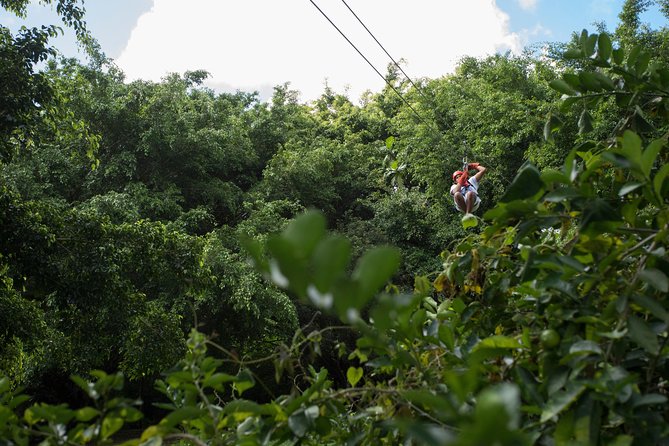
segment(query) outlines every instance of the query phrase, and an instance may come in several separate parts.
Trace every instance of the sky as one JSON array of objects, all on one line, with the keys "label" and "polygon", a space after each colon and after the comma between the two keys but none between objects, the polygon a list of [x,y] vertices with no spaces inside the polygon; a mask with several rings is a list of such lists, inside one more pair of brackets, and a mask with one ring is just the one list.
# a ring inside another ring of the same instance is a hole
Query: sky
[{"label": "sky", "polygon": [[[385,83],[374,68],[383,74],[391,61],[347,7],[353,11],[395,60],[401,60],[404,71],[413,79],[424,77],[435,78],[451,74],[462,56],[482,57],[508,51],[518,54],[528,45],[567,41],[572,33],[587,29],[595,33],[594,22],[603,22],[611,32],[615,29],[624,0],[220,0],[85,0],[86,18],[89,29],[104,51],[125,72],[127,80],[141,79],[158,81],[169,73],[203,69],[211,74],[205,85],[219,92],[258,91],[261,100],[270,97],[274,86],[290,82],[291,88],[300,91],[300,99],[306,102],[317,98],[327,86],[355,101],[367,90],[378,93]],[[60,24],[51,6],[38,5],[35,0],[28,10],[27,20],[22,20],[0,9],[0,23],[15,30],[21,25]],[[77,48],[72,32],[66,30],[65,35],[54,42],[62,53],[71,57],[85,57]],[[641,18],[655,28],[666,26],[666,20],[653,5]],[[365,61],[328,20],[324,13],[370,62]]]}]

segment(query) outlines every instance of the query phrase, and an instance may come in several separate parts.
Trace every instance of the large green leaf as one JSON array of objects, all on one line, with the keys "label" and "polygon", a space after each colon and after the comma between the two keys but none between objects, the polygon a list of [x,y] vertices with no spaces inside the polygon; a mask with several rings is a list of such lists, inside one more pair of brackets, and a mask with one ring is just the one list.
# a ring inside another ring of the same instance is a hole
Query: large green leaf
[{"label": "large green leaf", "polygon": [[516,200],[530,198],[534,196],[543,189],[543,183],[539,171],[533,165],[528,163],[521,168],[504,195],[500,200],[501,202],[505,203]]},{"label": "large green leaf", "polygon": [[643,172],[646,177],[649,177],[652,168],[658,155],[666,143],[662,140],[655,140],[649,144],[643,152],[641,156],[641,167]]},{"label": "large green leaf", "polygon": [[545,423],[565,410],[579,398],[586,389],[586,386],[582,383],[575,383],[571,382],[564,391],[558,392],[552,395],[543,410],[541,415],[540,422]]},{"label": "large green leaf", "polygon": [[101,437],[105,440],[109,438],[123,427],[124,423],[123,419],[112,414],[106,416],[103,420],[101,424]]},{"label": "large green leaf", "polygon": [[463,228],[466,229],[470,228],[475,227],[478,225],[478,221],[475,215],[471,214],[466,214],[462,216],[461,221]]},{"label": "large green leaf", "polygon": [[601,91],[601,85],[596,75],[592,72],[583,71],[579,73],[579,78],[582,84],[590,91]]},{"label": "large green leaf", "polygon": [[496,335],[483,339],[474,346],[474,351],[481,349],[492,348],[517,349],[525,348],[518,340],[510,337],[499,335]]},{"label": "large green leaf", "polygon": [[562,125],[562,121],[556,116],[550,113],[544,127],[544,139],[547,141],[553,141],[553,133],[557,131]]},{"label": "large green leaf", "polygon": [[358,301],[356,306],[358,309],[362,308],[373,295],[378,292],[381,287],[388,282],[399,266],[400,262],[400,254],[398,249],[393,247],[376,247],[365,253],[359,261],[353,273],[352,277],[359,285],[359,290]]},{"label": "large green leaf", "polygon": [[659,291],[666,293],[669,292],[669,280],[665,274],[661,271],[655,268],[647,268],[640,271],[639,277],[645,282],[649,284]]},{"label": "large green leaf", "polygon": [[185,421],[196,419],[203,416],[206,412],[205,409],[192,406],[183,406],[185,407],[178,408],[172,411],[160,421],[160,426],[172,428],[177,426]]},{"label": "large green leaf", "polygon": [[320,239],[324,236],[326,228],[326,223],[325,218],[321,212],[315,211],[309,211],[295,218],[288,226],[282,235],[301,251],[306,255],[310,254]]},{"label": "large green leaf", "polygon": [[595,78],[596,78],[600,85],[602,87],[607,90],[611,91],[615,90],[615,85],[612,79],[608,76],[600,72],[594,72],[593,74]]},{"label": "large green leaf", "polygon": [[578,122],[579,134],[584,134],[589,132],[593,130],[592,122],[592,118],[588,110],[584,109],[581,113]]},{"label": "large green leaf", "polygon": [[549,83],[549,86],[559,92],[570,96],[574,95],[578,92],[574,88],[565,81],[561,79],[555,79]]},{"label": "large green leaf", "polygon": [[590,35],[583,41],[582,48],[584,52],[587,57],[591,57],[594,53],[595,51],[595,47],[598,40],[598,36],[597,34],[593,34],[591,35]]},{"label": "large green leaf", "polygon": [[649,353],[653,354],[657,354],[659,350],[659,343],[657,339],[657,335],[651,329],[646,322],[632,315],[628,319],[627,323],[629,332],[629,337],[636,343],[643,348]]},{"label": "large green leaf", "polygon": [[618,193],[618,195],[622,197],[644,185],[644,183],[636,182],[631,182],[626,184],[621,187]]},{"label": "large green leaf", "polygon": [[311,424],[310,419],[306,415],[304,411],[297,411],[290,415],[288,419],[288,425],[291,430],[298,438],[302,438],[307,432]]},{"label": "large green leaf", "polygon": [[608,61],[611,55],[612,51],[612,45],[611,40],[607,33],[601,33],[598,38],[598,52],[597,57],[602,61]]},{"label": "large green leaf", "polygon": [[632,298],[636,303],[640,305],[646,309],[655,317],[663,321],[669,323],[669,312],[663,307],[661,302],[651,297],[639,294],[635,294]]},{"label": "large green leaf", "polygon": [[346,374],[347,378],[347,380],[352,387],[355,387],[356,385],[360,380],[363,376],[363,369],[359,367],[349,367]]},{"label": "large green leaf", "polygon": [[653,188],[655,192],[657,197],[661,197],[664,183],[665,179],[669,176],[669,163],[662,166],[653,179]]},{"label": "large green leaf", "polygon": [[351,246],[348,240],[339,236],[331,236],[322,240],[317,246],[312,255],[313,276],[315,285],[322,294],[328,292],[337,278],[343,276],[350,260]]}]

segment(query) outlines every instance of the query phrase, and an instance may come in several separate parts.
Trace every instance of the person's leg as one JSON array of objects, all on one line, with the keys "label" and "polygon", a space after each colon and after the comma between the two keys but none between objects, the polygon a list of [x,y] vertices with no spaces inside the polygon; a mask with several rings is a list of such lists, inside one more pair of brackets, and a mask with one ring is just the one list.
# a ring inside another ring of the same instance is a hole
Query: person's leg
[{"label": "person's leg", "polygon": [[466,211],[466,206],[465,197],[460,192],[456,192],[454,195],[454,199],[456,206],[457,207],[459,211],[464,212]]},{"label": "person's leg", "polygon": [[468,191],[465,198],[465,212],[468,214],[472,213],[473,207],[476,201],[476,194],[472,191]]}]

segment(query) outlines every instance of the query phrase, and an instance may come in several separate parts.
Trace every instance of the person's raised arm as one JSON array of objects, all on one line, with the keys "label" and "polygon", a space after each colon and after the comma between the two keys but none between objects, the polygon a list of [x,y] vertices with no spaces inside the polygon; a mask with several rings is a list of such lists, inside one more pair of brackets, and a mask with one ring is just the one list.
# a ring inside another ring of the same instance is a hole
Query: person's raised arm
[{"label": "person's raised arm", "polygon": [[467,167],[473,168],[477,170],[477,173],[474,175],[474,179],[475,177],[477,181],[480,181],[482,177],[485,173],[487,169],[479,163],[470,163]]}]

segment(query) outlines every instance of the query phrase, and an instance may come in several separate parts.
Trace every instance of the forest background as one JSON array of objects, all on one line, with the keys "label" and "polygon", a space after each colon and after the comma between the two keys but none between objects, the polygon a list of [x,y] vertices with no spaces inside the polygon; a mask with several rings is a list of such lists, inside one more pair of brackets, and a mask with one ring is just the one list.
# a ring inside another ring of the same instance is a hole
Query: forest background
[{"label": "forest background", "polygon": [[[127,380],[122,396],[142,399],[143,431],[133,442],[160,442],[164,436],[218,444],[342,443],[499,444],[657,444],[667,437],[667,295],[669,269],[665,249],[668,228],[666,142],[669,88],[669,39],[666,29],[650,30],[638,18],[650,1],[625,1],[617,30],[575,33],[572,40],[522,54],[462,59],[454,75],[412,82],[391,64],[383,92],[365,94],[359,105],[328,88],[313,103],[303,104],[288,85],[277,86],[266,104],[253,93],[219,94],[202,86],[206,71],[172,74],[160,82],[127,82],[86,31],[83,11],[77,0],[58,0],[58,12],[89,53],[90,64],[60,57],[48,42],[58,31],[55,27],[25,29],[15,34],[0,26],[0,372],[0,433],[17,444],[41,437],[48,442],[102,443],[140,416],[137,400],[106,397]],[[466,230],[449,198],[450,176],[465,156],[489,167],[480,191],[484,221]],[[27,3],[21,0],[0,0],[5,9],[21,14]],[[57,403],[79,406],[92,397],[94,406],[72,410]],[[656,2],[669,15],[668,2]]]}]

